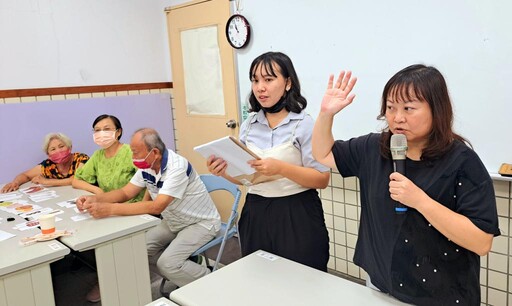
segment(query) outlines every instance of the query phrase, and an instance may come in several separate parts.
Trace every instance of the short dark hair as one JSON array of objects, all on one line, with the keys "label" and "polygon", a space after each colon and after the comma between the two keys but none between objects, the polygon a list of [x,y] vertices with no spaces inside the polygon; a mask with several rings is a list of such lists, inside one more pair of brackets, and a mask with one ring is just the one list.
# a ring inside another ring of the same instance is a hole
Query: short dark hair
[{"label": "short dark hair", "polygon": [[116,139],[119,141],[122,135],[123,131],[120,120],[116,117],[112,115],[104,114],[99,116],[94,120],[94,121],[92,125],[93,129],[98,122],[104,119],[109,118],[112,120],[117,130],[120,130],[120,134],[118,138]]},{"label": "short dark hair", "polygon": [[[291,87],[286,94],[285,101],[285,109],[291,112],[300,113],[307,105],[307,101],[301,94],[301,90],[300,83],[291,59],[286,54],[279,52],[267,52],[254,59],[250,67],[249,76],[251,82],[255,76],[256,69],[260,67],[265,69],[266,73],[275,77],[278,77],[273,65],[275,64],[285,79],[289,79],[291,83]],[[251,89],[251,93],[249,97],[250,109],[251,112],[255,112],[260,111],[261,107],[254,94]]]},{"label": "short dark hair", "polygon": [[[432,115],[432,128],[428,137],[428,142],[421,155],[421,160],[434,160],[439,158],[449,151],[454,140],[458,140],[470,145],[469,141],[457,134],[453,130],[453,109],[446,82],[441,73],[434,67],[421,64],[416,64],[407,67],[396,73],[387,83],[384,88],[381,100],[381,110],[378,119],[384,119],[387,107],[387,99],[392,96],[400,100],[411,100],[414,96],[418,99],[426,101],[430,107]],[[386,157],[390,157],[389,144],[391,134],[387,123],[381,136],[381,154]]]}]

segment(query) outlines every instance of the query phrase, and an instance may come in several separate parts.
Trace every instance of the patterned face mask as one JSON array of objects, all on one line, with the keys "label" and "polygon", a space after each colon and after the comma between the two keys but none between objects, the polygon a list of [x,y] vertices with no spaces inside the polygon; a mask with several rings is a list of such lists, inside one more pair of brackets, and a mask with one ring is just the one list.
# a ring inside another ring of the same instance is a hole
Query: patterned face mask
[{"label": "patterned face mask", "polygon": [[67,150],[53,153],[49,154],[49,159],[56,164],[58,164],[67,161],[68,159],[71,155],[71,150],[68,148]]}]

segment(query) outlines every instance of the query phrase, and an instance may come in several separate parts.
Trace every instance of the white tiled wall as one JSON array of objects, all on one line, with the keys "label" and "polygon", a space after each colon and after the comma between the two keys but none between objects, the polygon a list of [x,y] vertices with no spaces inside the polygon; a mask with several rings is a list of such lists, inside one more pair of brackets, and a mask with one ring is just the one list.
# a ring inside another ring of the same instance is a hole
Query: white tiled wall
[{"label": "white tiled wall", "polygon": [[[366,272],[353,264],[353,257],[359,222],[360,208],[359,184],[356,178],[342,178],[339,173],[332,171],[329,187],[320,191],[331,244],[329,268],[338,274],[342,274],[364,280],[366,279]],[[509,225],[512,221],[510,208],[511,200],[511,182],[505,181],[494,181],[499,219],[499,224],[502,235],[494,239],[492,250],[488,255],[481,258],[481,282],[482,305],[512,305],[512,239],[509,235]]]}]

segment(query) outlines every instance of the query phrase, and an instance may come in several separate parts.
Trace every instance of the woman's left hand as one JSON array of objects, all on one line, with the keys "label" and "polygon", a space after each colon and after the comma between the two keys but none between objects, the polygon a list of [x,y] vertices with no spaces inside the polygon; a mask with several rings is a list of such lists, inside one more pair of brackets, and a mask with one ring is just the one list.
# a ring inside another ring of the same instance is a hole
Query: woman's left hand
[{"label": "woman's left hand", "polygon": [[252,160],[248,162],[250,166],[260,173],[267,176],[277,175],[280,171],[282,166],[282,161],[271,158],[266,158],[268,159]]},{"label": "woman's left hand", "polygon": [[397,172],[393,172],[390,176],[389,189],[390,195],[392,199],[410,207],[415,208],[430,197],[426,194],[423,190],[417,186],[410,180],[402,174]]},{"label": "woman's left hand", "polygon": [[208,171],[214,175],[219,176],[224,176],[226,172],[226,170],[228,166],[226,161],[213,155],[211,155],[207,160],[207,165]]}]

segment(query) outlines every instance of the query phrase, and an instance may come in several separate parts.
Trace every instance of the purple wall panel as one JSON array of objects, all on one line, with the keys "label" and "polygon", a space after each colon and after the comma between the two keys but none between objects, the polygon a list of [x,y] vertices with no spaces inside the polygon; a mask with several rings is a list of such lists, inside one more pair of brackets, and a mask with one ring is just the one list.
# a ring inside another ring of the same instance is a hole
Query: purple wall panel
[{"label": "purple wall panel", "polygon": [[92,123],[96,117],[102,114],[110,114],[119,118],[123,127],[123,135],[120,142],[128,143],[133,132],[137,129],[143,127],[156,128],[168,148],[175,150],[174,135],[170,94],[150,94],[148,95],[140,95],[42,102],[7,104],[0,104],[0,184],[10,182],[18,173],[31,168],[46,158],[41,148],[44,136],[51,132],[62,132],[71,138],[73,142],[73,152],[81,152],[91,155],[99,147],[93,142],[92,129]]}]

